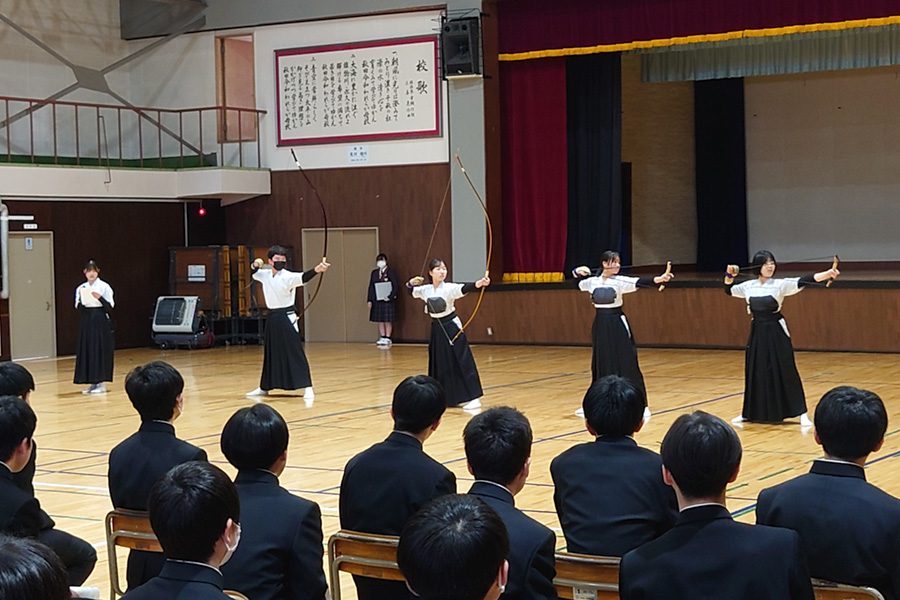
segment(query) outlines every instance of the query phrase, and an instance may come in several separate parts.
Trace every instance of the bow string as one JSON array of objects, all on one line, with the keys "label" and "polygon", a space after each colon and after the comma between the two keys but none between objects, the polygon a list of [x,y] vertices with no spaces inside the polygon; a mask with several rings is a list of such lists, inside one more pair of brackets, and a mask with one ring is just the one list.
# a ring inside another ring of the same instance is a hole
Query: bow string
[{"label": "bow string", "polygon": [[[300,162],[295,153],[292,147],[291,153],[298,170],[302,175],[306,182],[312,190],[319,204],[322,214],[324,226],[324,235],[322,255],[322,263],[327,263],[328,227],[328,223],[327,214],[324,202],[316,187],[312,182],[306,172],[302,167]],[[306,302],[298,318],[302,317],[315,300],[320,290],[325,273],[319,273],[319,279],[313,293],[308,302]]]}]

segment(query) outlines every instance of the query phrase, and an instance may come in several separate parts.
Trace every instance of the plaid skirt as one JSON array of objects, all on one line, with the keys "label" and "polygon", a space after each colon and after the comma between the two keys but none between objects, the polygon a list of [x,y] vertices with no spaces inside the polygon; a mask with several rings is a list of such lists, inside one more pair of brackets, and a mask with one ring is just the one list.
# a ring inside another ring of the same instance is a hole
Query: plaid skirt
[{"label": "plaid skirt", "polygon": [[369,320],[372,322],[388,322],[392,323],[396,321],[396,310],[395,301],[374,301],[370,310]]}]

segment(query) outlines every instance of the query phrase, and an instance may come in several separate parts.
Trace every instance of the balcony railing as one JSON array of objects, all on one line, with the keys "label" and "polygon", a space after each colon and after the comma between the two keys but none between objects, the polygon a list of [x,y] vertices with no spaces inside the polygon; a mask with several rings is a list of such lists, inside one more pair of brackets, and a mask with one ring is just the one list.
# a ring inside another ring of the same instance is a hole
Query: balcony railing
[{"label": "balcony railing", "polygon": [[217,166],[262,168],[259,138],[260,121],[266,113],[262,110],[227,106],[180,109],[151,108],[0,96],[0,163],[46,164],[113,167],[192,168]]}]

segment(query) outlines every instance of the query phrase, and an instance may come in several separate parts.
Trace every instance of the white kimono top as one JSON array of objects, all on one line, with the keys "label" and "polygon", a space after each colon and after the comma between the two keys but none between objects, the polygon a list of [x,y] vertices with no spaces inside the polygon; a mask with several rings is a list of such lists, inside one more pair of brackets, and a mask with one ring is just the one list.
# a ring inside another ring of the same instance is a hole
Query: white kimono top
[{"label": "white kimono top", "polygon": [[93,284],[87,281],[78,286],[75,291],[75,308],[78,308],[82,304],[81,299],[82,289],[86,289],[90,292],[96,292],[113,307],[115,306],[113,289],[110,285],[98,277]]},{"label": "white kimono top", "polygon": [[[432,284],[428,284],[414,287],[412,290],[413,297],[426,301],[425,312],[433,318],[442,318],[454,312],[454,308],[455,300],[464,297],[463,284],[449,282],[445,282],[440,283],[436,289]],[[433,314],[428,312],[427,299],[434,297],[440,297],[444,299],[446,303],[446,309],[442,312]]]},{"label": "white kimono top", "polygon": [[596,288],[613,288],[616,292],[616,296],[614,302],[607,304],[594,304],[595,308],[615,308],[623,306],[623,294],[630,293],[637,291],[637,284],[640,278],[615,275],[611,277],[605,278],[602,276],[597,276],[585,278],[579,281],[579,289],[592,294]]},{"label": "white kimono top", "polygon": [[258,269],[251,277],[262,284],[265,301],[268,308],[277,309],[295,306],[296,288],[303,286],[303,273],[292,272],[285,269],[278,271],[271,269]]}]

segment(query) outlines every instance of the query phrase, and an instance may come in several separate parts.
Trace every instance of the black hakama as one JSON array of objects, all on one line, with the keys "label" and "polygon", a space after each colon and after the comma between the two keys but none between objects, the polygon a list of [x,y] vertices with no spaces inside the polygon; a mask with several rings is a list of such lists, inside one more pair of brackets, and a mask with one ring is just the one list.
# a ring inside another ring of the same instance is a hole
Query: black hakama
[{"label": "black hakama", "polygon": [[292,308],[282,308],[280,309],[270,309],[265,325],[264,340],[264,359],[259,388],[266,391],[274,389],[289,390],[303,389],[312,386],[309,364],[304,352],[300,335],[291,320],[296,311]]},{"label": "black hakama", "polygon": [[791,340],[780,321],[782,317],[779,312],[754,312],[745,358],[745,389],[742,416],[749,421],[762,422],[779,422],[786,418],[795,417],[807,412],[804,390],[796,365]]},{"label": "black hakama", "polygon": [[113,324],[105,308],[101,307],[93,308],[80,307],[81,314],[76,355],[74,383],[79,384],[96,384],[113,381],[114,351],[115,344]]},{"label": "black hakama", "polygon": [[592,383],[607,375],[618,375],[631,381],[646,398],[646,391],[643,376],[639,368],[636,345],[621,307],[615,308],[597,308],[592,329],[593,354],[592,359]]},{"label": "black hakama", "polygon": [[455,312],[440,318],[432,318],[432,324],[429,345],[429,356],[428,375],[436,380],[442,385],[448,406],[456,406],[482,397],[483,391],[474,358],[464,332],[460,334],[452,344],[450,342],[461,329],[454,320],[456,316]]}]

